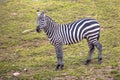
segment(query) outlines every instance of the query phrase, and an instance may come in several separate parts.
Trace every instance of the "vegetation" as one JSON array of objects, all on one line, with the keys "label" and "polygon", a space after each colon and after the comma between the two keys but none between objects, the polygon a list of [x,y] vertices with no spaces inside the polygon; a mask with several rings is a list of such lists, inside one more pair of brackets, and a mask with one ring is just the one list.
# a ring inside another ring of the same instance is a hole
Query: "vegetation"
[{"label": "vegetation", "polygon": [[[0,80],[11,80],[15,79],[20,80],[119,80],[120,78],[120,23],[120,0],[0,0]],[[86,41],[87,40],[84,40],[79,43],[71,45],[70,46],[66,45],[63,48],[65,65],[64,70],[60,71],[55,71],[56,61],[56,55],[54,49],[54,48],[49,42],[44,32],[43,31],[39,34],[34,31],[28,32],[29,33],[24,33],[24,31],[29,30],[34,30],[36,27],[36,17],[37,17],[36,10],[38,7],[41,11],[45,11],[46,15],[50,16],[51,18],[57,22],[62,24],[69,23],[78,19],[88,17],[94,18],[98,20],[101,26],[101,35],[100,42],[102,43],[103,47],[103,63],[100,65],[97,64],[97,51],[94,53],[92,62],[89,66],[84,65],[84,61],[86,60],[88,53],[88,47]],[[16,72],[20,73],[17,77],[12,74],[14,73]]]}]

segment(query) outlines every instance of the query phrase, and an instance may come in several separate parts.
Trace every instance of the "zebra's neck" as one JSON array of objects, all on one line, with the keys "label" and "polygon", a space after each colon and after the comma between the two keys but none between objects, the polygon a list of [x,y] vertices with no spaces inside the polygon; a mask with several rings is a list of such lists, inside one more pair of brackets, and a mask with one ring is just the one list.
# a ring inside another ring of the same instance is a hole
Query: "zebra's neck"
[{"label": "zebra's neck", "polygon": [[57,29],[59,26],[59,24],[58,24],[50,18],[51,17],[46,16],[47,25],[44,29],[45,32],[48,36],[49,39],[56,28]]}]

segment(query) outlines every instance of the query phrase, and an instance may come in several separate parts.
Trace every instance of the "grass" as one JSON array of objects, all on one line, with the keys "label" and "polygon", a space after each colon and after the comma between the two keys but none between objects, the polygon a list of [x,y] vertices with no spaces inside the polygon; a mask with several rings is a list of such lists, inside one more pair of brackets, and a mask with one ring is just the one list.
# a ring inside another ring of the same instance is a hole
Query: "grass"
[{"label": "grass", "polygon": [[[0,55],[0,80],[11,80],[15,79],[20,80],[111,80],[119,80],[120,78],[120,35],[120,27],[119,29],[120,23],[120,4],[119,6],[120,2],[119,0],[83,0],[85,1],[77,0],[18,0],[0,0]],[[98,20],[102,28],[100,42],[102,43],[103,47],[103,63],[100,65],[97,64],[97,50],[93,56],[93,59],[90,65],[85,67],[84,62],[86,60],[87,56],[88,49],[86,40],[84,40],[79,43],[68,46],[66,44],[63,48],[65,65],[64,70],[60,71],[56,71],[54,70],[57,62],[56,61],[56,57],[55,53],[54,48],[49,42],[44,32],[42,32],[39,34],[35,32],[34,31],[23,35],[23,31],[36,28],[36,16],[37,18],[36,10],[38,7],[41,11],[45,11],[46,15],[48,15],[54,20],[59,23],[69,23],[73,21],[81,18],[90,17],[94,18]],[[19,72],[20,74],[19,76],[15,77],[13,75],[14,72]],[[25,72],[24,69],[28,69]]]}]

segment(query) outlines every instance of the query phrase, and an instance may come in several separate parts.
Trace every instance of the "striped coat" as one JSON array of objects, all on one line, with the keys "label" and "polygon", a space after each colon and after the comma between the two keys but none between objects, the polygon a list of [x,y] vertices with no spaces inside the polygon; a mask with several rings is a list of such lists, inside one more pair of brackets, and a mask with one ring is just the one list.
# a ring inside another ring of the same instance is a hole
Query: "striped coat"
[{"label": "striped coat", "polygon": [[89,48],[89,54],[87,59],[85,63],[85,64],[89,64],[90,60],[91,62],[92,55],[96,46],[97,50],[98,50],[98,63],[100,64],[102,60],[102,46],[99,41],[100,33],[100,26],[98,22],[94,19],[88,18],[78,20],[68,24],[59,24],[55,22],[49,17],[44,14],[45,13],[40,13],[40,11],[38,11],[37,26],[36,31],[39,32],[40,32],[42,28],[43,29],[51,43],[55,46],[56,53],[57,59],[58,65],[57,63],[56,69],[59,70],[57,69],[62,69],[64,64],[63,60],[63,56],[62,45],[65,44],[71,44],[76,43],[82,40],[83,39],[87,39],[88,44]]},{"label": "striped coat", "polygon": [[[47,34],[50,41],[53,45],[57,42],[61,42],[63,44],[71,44],[76,43],[80,41],[85,38],[91,42],[93,42],[93,43],[99,38],[100,30],[100,26],[98,22],[96,20],[88,18],[84,18],[86,19],[81,19],[71,23],[67,24],[58,24],[54,23],[49,23],[49,25],[51,24],[52,26],[53,32],[51,29],[50,32],[48,30],[47,32],[48,28],[45,31]],[[56,25],[58,26],[55,26]]]}]

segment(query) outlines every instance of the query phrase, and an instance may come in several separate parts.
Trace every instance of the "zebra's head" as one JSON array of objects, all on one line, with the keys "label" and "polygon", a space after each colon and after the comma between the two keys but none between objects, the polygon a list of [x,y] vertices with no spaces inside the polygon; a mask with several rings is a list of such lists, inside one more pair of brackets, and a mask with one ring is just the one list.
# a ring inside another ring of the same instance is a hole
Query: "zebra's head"
[{"label": "zebra's head", "polygon": [[46,22],[45,16],[46,17],[43,11],[41,14],[39,10],[37,10],[38,17],[37,18],[37,24],[36,31],[38,32],[42,31],[40,30],[42,29],[47,25]]}]

